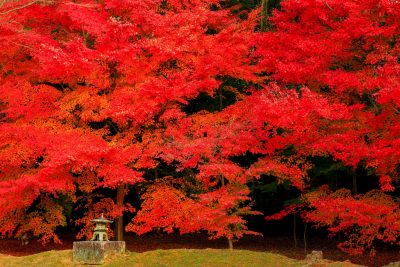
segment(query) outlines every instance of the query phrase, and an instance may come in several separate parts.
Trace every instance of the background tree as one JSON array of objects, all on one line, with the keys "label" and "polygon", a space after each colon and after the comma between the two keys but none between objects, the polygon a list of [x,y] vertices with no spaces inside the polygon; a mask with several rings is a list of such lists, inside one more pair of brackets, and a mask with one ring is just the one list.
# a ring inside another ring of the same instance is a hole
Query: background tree
[{"label": "background tree", "polygon": [[[257,53],[262,58],[259,63],[275,82],[289,86],[293,90],[305,86],[334,105],[345,105],[349,115],[346,120],[328,120],[319,125],[317,134],[308,145],[310,156],[332,157],[351,169],[345,172],[348,181],[341,186],[352,189],[353,197],[345,190],[339,190],[326,199],[322,195],[307,202],[313,210],[309,213],[305,212],[306,218],[320,226],[329,224],[329,230],[336,233],[341,231],[350,235],[350,241],[343,243],[354,252],[360,253],[363,246],[371,247],[374,239],[384,239],[388,242],[398,243],[398,238],[393,238],[392,234],[398,231],[396,227],[386,225],[378,220],[373,220],[374,216],[392,218],[398,225],[398,200],[394,197],[398,192],[398,180],[399,152],[397,143],[399,139],[398,123],[399,119],[398,91],[399,79],[399,52],[398,31],[399,27],[398,12],[399,3],[374,1],[349,1],[345,3],[336,1],[283,1],[281,11],[276,11],[271,20],[275,28],[274,32],[261,35]],[[351,207],[368,217],[366,209],[378,209],[385,214],[373,215],[366,220],[373,226],[367,230],[366,225],[357,224],[349,211],[340,216],[335,212],[334,203],[339,203],[340,208]],[[363,170],[362,180],[356,180],[359,167]],[[322,184],[322,181],[311,180],[311,185]],[[371,231],[369,238],[362,234],[363,231]],[[381,229],[380,235],[375,233],[374,227]],[[382,208],[372,205],[371,198],[375,203]]]}]

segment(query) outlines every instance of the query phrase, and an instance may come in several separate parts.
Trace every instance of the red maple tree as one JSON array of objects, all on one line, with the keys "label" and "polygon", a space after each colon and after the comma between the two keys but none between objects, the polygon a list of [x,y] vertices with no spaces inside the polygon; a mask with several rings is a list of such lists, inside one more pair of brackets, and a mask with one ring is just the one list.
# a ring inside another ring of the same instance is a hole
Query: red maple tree
[{"label": "red maple tree", "polygon": [[[397,229],[371,217],[389,218],[397,226],[399,221],[398,205],[387,192],[393,192],[399,176],[400,152],[400,92],[399,57],[400,7],[398,1],[283,0],[280,12],[275,10],[270,20],[271,31],[257,32],[260,10],[253,10],[240,17],[223,7],[223,1],[161,1],[149,0],[67,1],[0,1],[0,189],[3,197],[0,201],[0,230],[3,234],[19,236],[29,230],[44,241],[58,240],[54,227],[67,223],[65,207],[84,205],[84,215],[74,222],[85,226],[78,236],[88,235],[89,220],[101,212],[117,221],[117,239],[121,239],[122,213],[133,208],[123,200],[131,185],[141,183],[145,172],[164,162],[174,167],[178,176],[190,168],[192,174],[172,183],[157,178],[143,195],[142,208],[127,229],[140,233],[163,227],[168,233],[178,228],[183,233],[205,230],[215,237],[225,237],[230,241],[252,231],[246,228],[243,214],[253,214],[247,183],[264,175],[274,176],[278,182],[287,181],[302,192],[311,211],[303,217],[320,225],[328,225],[333,232],[346,231],[358,226],[356,247],[371,245],[370,237],[394,243]],[[380,177],[380,193],[323,195],[315,201],[308,198],[310,157],[328,155],[354,168],[363,162]],[[334,209],[366,213],[380,206],[381,213],[368,215],[370,228],[354,222],[354,216],[338,216]],[[220,101],[216,109],[187,112],[186,108],[205,95]],[[257,161],[245,166],[234,159],[248,153],[257,155]],[[115,196],[102,194],[104,188],[115,190]],[[233,81],[242,81],[246,86],[232,86]],[[182,186],[189,180],[196,190]],[[226,96],[231,95],[231,102],[223,104]],[[372,207],[371,198],[378,203]]]},{"label": "red maple tree", "polygon": [[[302,213],[304,218],[321,226],[327,226],[332,233],[343,232],[350,238],[339,246],[353,253],[361,253],[364,247],[373,247],[373,240],[379,240],[391,243],[399,243],[399,206],[398,199],[388,193],[395,191],[399,180],[400,146],[399,118],[400,67],[399,63],[400,47],[398,39],[400,27],[399,13],[400,3],[396,1],[312,1],[294,1],[288,0],[283,2],[281,11],[276,11],[271,20],[276,31],[260,35],[257,52],[260,58],[259,65],[279,84],[297,88],[304,85],[312,92],[325,99],[329,105],[344,108],[334,116],[343,116],[320,121],[315,125],[318,130],[307,133],[313,136],[298,152],[313,155],[325,156],[329,155],[354,169],[362,163],[372,173],[379,176],[380,187],[363,195],[357,192],[357,183],[364,183],[353,179],[353,195],[344,189],[332,192],[323,189],[323,195],[305,192],[304,203],[300,207],[308,206]],[[292,205],[277,215],[277,218],[294,211]]]},{"label": "red maple tree", "polygon": [[[83,217],[75,222],[86,225],[78,236],[86,236],[90,227],[89,220],[100,212],[123,223],[119,216],[129,207],[124,207],[123,201],[128,185],[142,181],[142,170],[155,167],[162,148],[164,128],[168,121],[182,117],[181,107],[202,92],[212,94],[221,83],[216,77],[229,75],[243,79],[254,76],[249,69],[248,44],[249,37],[238,19],[218,7],[218,2],[188,1],[53,1],[24,2],[20,1],[5,1],[0,8],[1,31],[1,67],[2,77],[0,85],[1,96],[1,186],[3,195],[1,209],[2,233],[19,236],[25,231],[34,231],[35,225],[25,218],[32,216],[41,217],[60,217],[40,233],[34,232],[46,242],[51,238],[58,240],[54,234],[55,226],[65,224],[66,218],[62,218],[60,211],[66,203],[59,203],[61,198],[71,202],[86,203],[86,211]],[[117,189],[117,197],[113,200],[106,196],[99,200],[101,188]],[[53,209],[46,205],[39,209],[39,204],[52,202],[61,208]],[[232,47],[230,53],[226,53],[226,46]],[[37,209],[44,211],[36,215]]]}]

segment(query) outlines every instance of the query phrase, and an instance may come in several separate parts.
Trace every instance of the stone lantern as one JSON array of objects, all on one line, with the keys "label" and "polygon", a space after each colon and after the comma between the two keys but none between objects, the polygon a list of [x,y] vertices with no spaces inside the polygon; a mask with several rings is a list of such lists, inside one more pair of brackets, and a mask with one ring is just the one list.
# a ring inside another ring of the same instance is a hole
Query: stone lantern
[{"label": "stone lantern", "polygon": [[103,213],[102,213],[100,218],[95,219],[91,220],[91,221],[96,223],[96,227],[94,228],[94,232],[93,236],[91,240],[94,241],[109,241],[107,234],[107,229],[106,224],[108,223],[112,223],[113,221],[108,220],[103,217]]},{"label": "stone lantern", "polygon": [[107,223],[111,223],[114,222],[103,217],[103,213],[99,218],[90,220],[96,224],[93,235],[92,239],[89,241],[79,241],[73,242],[73,260],[75,263],[86,264],[103,264],[106,258],[110,255],[120,254],[125,252],[125,241],[109,241],[107,234]]}]

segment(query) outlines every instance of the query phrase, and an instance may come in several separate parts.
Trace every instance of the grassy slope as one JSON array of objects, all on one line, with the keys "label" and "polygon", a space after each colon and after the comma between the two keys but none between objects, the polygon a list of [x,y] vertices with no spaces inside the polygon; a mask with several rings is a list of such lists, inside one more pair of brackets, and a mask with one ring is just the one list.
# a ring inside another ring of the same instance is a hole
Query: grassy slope
[{"label": "grassy slope", "polygon": [[[284,267],[297,266],[306,266],[305,262],[292,259],[277,254],[262,252],[257,252],[242,250],[236,250],[232,251],[226,250],[207,249],[203,250],[187,249],[176,249],[174,250],[158,250],[141,253],[128,252],[121,256],[110,259],[102,266],[124,267],[133,266],[188,266],[241,266],[245,267],[260,266],[280,266]],[[23,257],[16,257],[4,255],[0,255],[0,265],[5,267],[10,266],[26,267],[35,266],[45,267],[60,266],[81,266],[79,265],[74,265],[72,261],[72,250],[66,250],[64,251],[51,251]],[[357,266],[346,262],[341,263],[325,261],[322,266],[341,266],[345,267],[352,266]]]}]

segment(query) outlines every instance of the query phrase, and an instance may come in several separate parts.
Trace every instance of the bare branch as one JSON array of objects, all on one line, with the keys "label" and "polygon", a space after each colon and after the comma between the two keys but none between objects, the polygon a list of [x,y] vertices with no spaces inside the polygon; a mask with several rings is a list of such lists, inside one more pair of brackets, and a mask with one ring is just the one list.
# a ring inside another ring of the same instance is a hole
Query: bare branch
[{"label": "bare branch", "polygon": [[0,8],[5,4],[7,0],[0,0]]},{"label": "bare branch", "polygon": [[72,5],[82,7],[90,8],[94,8],[98,6],[99,5],[91,4],[82,4],[71,2],[65,3],[67,5]]},{"label": "bare branch", "polygon": [[[39,2],[40,1],[37,0],[30,2],[24,5],[16,7],[6,11],[0,13],[0,15],[5,15],[18,10],[28,7]],[[4,4],[6,0],[3,0],[1,5],[0,6]]]},{"label": "bare branch", "polygon": [[31,49],[32,49],[32,47],[22,44],[14,42],[11,42],[11,43],[24,48]]},{"label": "bare branch", "polygon": [[324,2],[325,6],[329,9],[334,12],[333,8],[325,1]]}]

